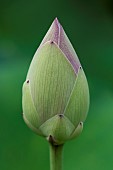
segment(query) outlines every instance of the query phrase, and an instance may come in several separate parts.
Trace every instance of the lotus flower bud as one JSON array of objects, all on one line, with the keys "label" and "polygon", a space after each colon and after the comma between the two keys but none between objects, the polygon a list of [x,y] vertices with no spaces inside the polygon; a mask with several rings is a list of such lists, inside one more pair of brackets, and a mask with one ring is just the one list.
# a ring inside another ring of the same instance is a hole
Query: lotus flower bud
[{"label": "lotus flower bud", "polygon": [[23,85],[23,96],[22,100],[23,110],[23,117],[26,123],[33,131],[42,136],[54,144],[58,145],[63,143],[68,140],[78,136],[81,132],[83,128],[83,123],[85,120],[87,115],[89,104],[89,91],[87,81],[83,69],[77,56],[71,44],[62,27],[57,19],[55,19],[36,52],[31,63],[27,76],[26,80]]}]

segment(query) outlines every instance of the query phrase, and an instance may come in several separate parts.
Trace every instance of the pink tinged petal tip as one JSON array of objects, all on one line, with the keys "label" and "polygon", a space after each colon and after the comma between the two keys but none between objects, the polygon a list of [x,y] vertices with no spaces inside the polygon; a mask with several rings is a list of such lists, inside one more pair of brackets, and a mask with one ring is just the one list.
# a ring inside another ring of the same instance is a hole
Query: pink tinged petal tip
[{"label": "pink tinged petal tip", "polygon": [[79,69],[81,66],[80,62],[74,49],[67,36],[65,32],[62,27],[57,18],[56,17],[52,24],[45,36],[41,44],[41,45],[47,42],[48,41],[55,42],[67,58],[68,60],[71,64],[76,74],[77,74]]}]

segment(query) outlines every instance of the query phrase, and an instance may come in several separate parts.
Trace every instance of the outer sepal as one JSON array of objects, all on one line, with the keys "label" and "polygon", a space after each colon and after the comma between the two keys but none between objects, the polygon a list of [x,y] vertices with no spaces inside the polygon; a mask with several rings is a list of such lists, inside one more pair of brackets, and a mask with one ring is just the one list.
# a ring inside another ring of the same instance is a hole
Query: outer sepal
[{"label": "outer sepal", "polygon": [[48,120],[42,125],[41,125],[40,129],[45,136],[45,137],[49,138],[49,136],[53,136],[51,137],[53,138],[55,143],[58,145],[63,143],[67,140],[68,140],[70,136],[74,130],[75,129],[74,125],[70,122],[70,120],[63,115],[55,115],[55,116]]},{"label": "outer sepal", "polygon": [[25,83],[24,81],[23,88],[23,96],[22,100],[23,110],[23,116],[24,120],[28,126],[29,127],[35,132],[40,135],[41,135],[41,133],[39,129],[38,131],[39,124],[40,126],[39,120],[40,122],[39,116],[35,108],[32,98],[30,90],[30,82],[28,79]]},{"label": "outer sepal", "polygon": [[84,122],[86,118],[89,106],[89,91],[87,81],[83,70],[80,66],[79,72],[77,76],[77,78],[73,89],[68,102],[67,105],[67,106],[64,112],[64,116],[65,114],[67,118],[68,117],[71,122],[75,125],[75,129],[77,127],[80,122]]},{"label": "outer sepal", "polygon": [[74,130],[69,139],[72,139],[78,137],[81,133],[83,129],[83,122],[80,122],[76,128]]}]

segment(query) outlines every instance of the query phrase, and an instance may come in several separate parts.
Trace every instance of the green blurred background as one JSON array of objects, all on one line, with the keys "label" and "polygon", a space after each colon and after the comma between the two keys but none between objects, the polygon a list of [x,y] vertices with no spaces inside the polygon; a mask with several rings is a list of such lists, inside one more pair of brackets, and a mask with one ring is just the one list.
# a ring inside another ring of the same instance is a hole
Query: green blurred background
[{"label": "green blurred background", "polygon": [[30,1],[26,0],[0,0],[0,170],[36,170],[40,169],[45,170],[49,170],[49,152],[48,143],[42,138],[34,134],[25,124],[22,118],[21,93],[22,85],[25,79],[28,68],[34,54],[42,39],[55,17],[57,16],[63,26],[77,53],[87,76],[90,88],[91,102],[90,108],[87,120],[84,126],[84,130],[80,137],[75,140],[66,143],[64,150],[64,170],[113,170],[113,1],[111,0],[79,0],[81,1],[73,0],[59,0],[55,1],[51,0],[46,1],[38,0],[34,0]]}]

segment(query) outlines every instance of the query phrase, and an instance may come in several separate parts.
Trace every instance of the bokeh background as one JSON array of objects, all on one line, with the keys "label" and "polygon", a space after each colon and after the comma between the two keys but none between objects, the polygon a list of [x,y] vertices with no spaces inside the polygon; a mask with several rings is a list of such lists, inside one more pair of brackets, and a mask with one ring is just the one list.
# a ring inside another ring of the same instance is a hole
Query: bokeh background
[{"label": "bokeh background", "polygon": [[22,107],[21,102],[22,94],[21,92],[23,83],[25,79],[29,65],[36,50],[49,27],[56,16],[58,17],[73,45],[78,55],[86,74],[89,83],[91,100],[89,114],[84,126],[84,130],[80,137],[75,140],[66,143],[64,150],[64,170],[113,170],[113,1],[111,0],[59,0],[55,1],[51,0],[46,1],[38,0],[18,0],[0,0],[0,170],[36,170],[40,169],[45,170],[49,170],[49,152],[48,143],[42,138],[34,134],[25,124],[22,118]]}]

